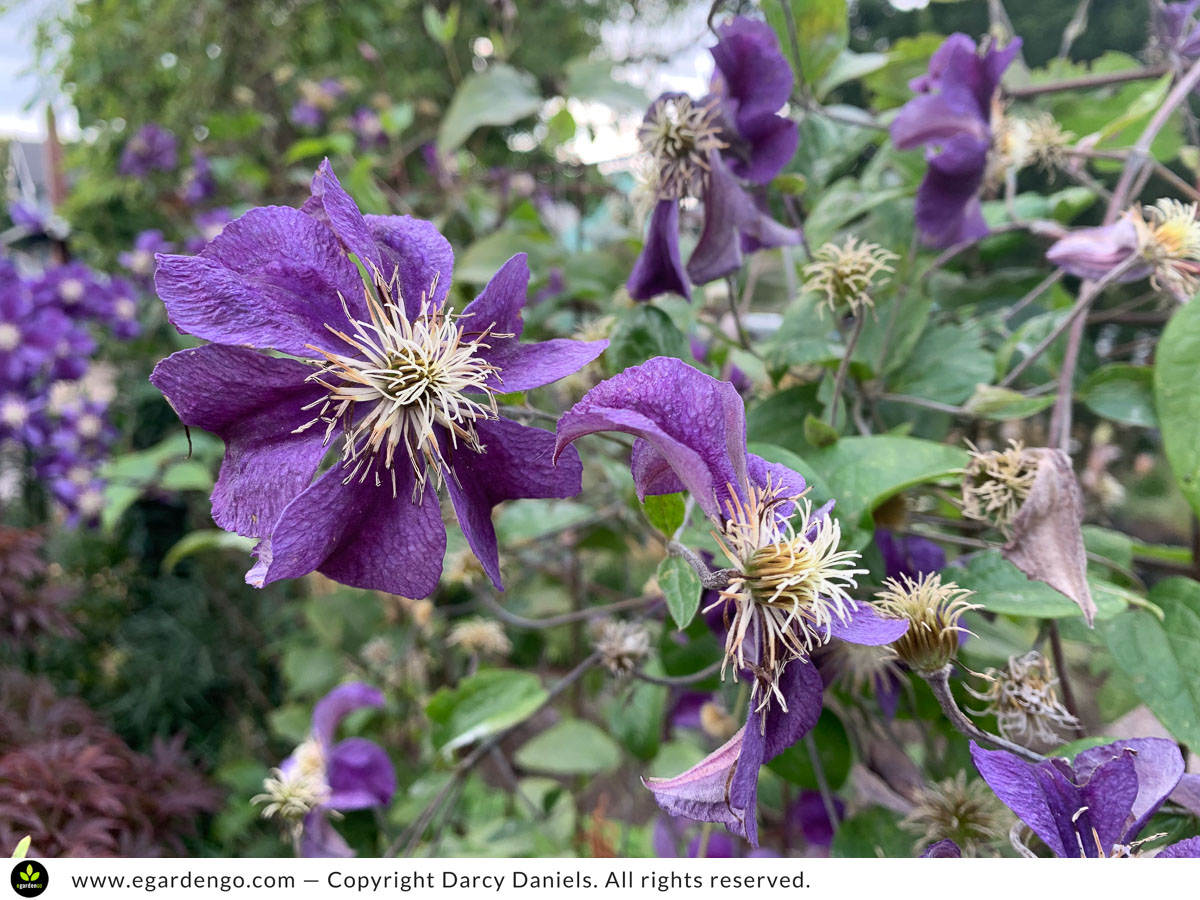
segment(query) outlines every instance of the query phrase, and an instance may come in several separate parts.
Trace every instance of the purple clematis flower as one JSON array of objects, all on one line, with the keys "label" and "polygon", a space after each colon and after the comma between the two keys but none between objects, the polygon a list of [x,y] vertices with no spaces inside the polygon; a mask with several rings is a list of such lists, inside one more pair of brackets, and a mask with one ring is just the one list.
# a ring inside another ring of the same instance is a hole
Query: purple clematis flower
[{"label": "purple clematis flower", "polygon": [[1159,0],[1153,0],[1151,11],[1151,29],[1156,44],[1169,55],[1181,60],[1190,60],[1200,56],[1200,26],[1195,19],[1196,12],[1200,7],[1200,0],[1187,0],[1183,2],[1164,3]]},{"label": "purple clematis flower", "polygon": [[150,123],[141,127],[125,145],[118,168],[120,174],[138,177],[144,177],[155,171],[173,171],[178,163],[176,136],[170,131],[154,123]]},{"label": "purple clematis flower", "polygon": [[[756,800],[758,769],[809,731],[821,713],[823,685],[808,654],[834,637],[864,644],[887,644],[904,633],[907,622],[880,618],[869,604],[857,603],[844,590],[862,570],[845,568],[857,554],[838,551],[841,530],[825,509],[813,514],[806,504],[798,506],[806,486],[800,474],[747,452],[744,403],[732,384],[718,381],[676,359],[659,357],[594,386],[558,423],[557,454],[583,435],[613,430],[633,435],[632,472],[639,496],[687,491],[715,527],[720,546],[734,568],[727,570],[727,584],[706,611],[721,609],[726,633],[725,661],[754,679],[746,726],[701,763],[676,778],[646,781],[665,812],[719,823],[757,846]],[[793,530],[788,518],[799,509],[801,523]]]},{"label": "purple clematis flower", "polygon": [[[459,316],[446,306],[454,253],[432,224],[406,216],[363,216],[325,162],[313,180],[313,195],[303,208],[255,208],[233,222],[198,257],[160,256],[156,285],[173,325],[213,344],[179,352],[160,363],[151,378],[185,422],[223,437],[227,451],[212,498],[214,519],[222,528],[260,539],[248,583],[259,586],[317,571],[345,584],[415,597],[427,597],[439,582],[446,542],[436,488],[444,483],[468,543],[495,584],[500,587],[499,558],[490,511],[503,500],[574,496],[580,489],[581,465],[575,452],[553,465],[554,435],[499,416],[496,394],[537,388],[571,374],[597,357],[608,343],[558,340],[526,345],[519,342],[529,272],[524,254],[513,256]],[[312,481],[333,438],[342,439],[341,458]],[[285,359],[258,352],[269,349],[290,355]],[[370,274],[366,285],[355,260]]]},{"label": "purple clematis flower", "polygon": [[910,88],[918,94],[903,107],[890,127],[892,142],[902,151],[925,145],[928,170],[918,190],[916,202],[916,223],[926,242],[937,248],[988,235],[978,195],[983,185],[993,141],[993,102],[1003,73],[1020,50],[1021,42],[1018,38],[1001,51],[991,46],[981,55],[973,39],[962,33],[952,34],[932,56],[927,74],[910,82]]},{"label": "purple clematis flower", "polygon": [[[1099,280],[1137,255],[1140,243],[1136,227],[1131,216],[1123,216],[1110,225],[1080,228],[1071,231],[1052,245],[1046,254],[1048,260],[1068,273],[1083,279]],[[1128,269],[1116,279],[1123,282],[1137,281],[1148,276],[1153,268],[1148,264],[1138,264]]]},{"label": "purple clematis flower", "polygon": [[[719,28],[719,41],[711,50],[716,66],[709,94],[697,102],[681,93],[663,93],[648,109],[639,136],[652,158],[655,202],[644,247],[627,284],[633,300],[647,300],[661,293],[674,292],[690,299],[690,283],[703,284],[734,272],[741,266],[743,253],[800,242],[800,232],[775,222],[743,184],[764,186],[788,164],[797,149],[798,129],[794,121],[776,114],[790,96],[794,78],[771,27],[739,16]],[[679,245],[679,202],[690,196],[704,203],[704,227],[684,272]]]},{"label": "purple clematis flower", "polygon": [[395,792],[396,778],[392,764],[383,748],[369,739],[353,737],[335,743],[337,728],[348,714],[362,708],[382,708],[385,704],[384,697],[378,689],[362,683],[348,683],[333,689],[314,706],[311,735],[280,766],[272,780],[268,780],[265,800],[287,791],[310,808],[303,820],[300,850],[303,857],[352,857],[355,853],[331,825],[329,813],[388,806]]},{"label": "purple clematis flower", "polygon": [[[1039,837],[1057,858],[1130,856],[1136,850],[1138,833],[1173,791],[1184,773],[1184,761],[1177,746],[1167,739],[1149,738],[1119,741],[1080,752],[1072,762],[1055,757],[1033,765],[1006,751],[988,751],[971,742],[971,753],[978,770],[997,796]],[[1161,850],[1159,856],[1191,856],[1198,855],[1200,839],[1191,839]]]},{"label": "purple clematis flower", "polygon": [[118,254],[118,262],[142,283],[149,284],[154,272],[156,255],[160,253],[171,253],[175,246],[165,238],[160,229],[150,229],[139,233],[136,237],[132,249]]},{"label": "purple clematis flower", "polygon": [[210,162],[206,154],[197,151],[192,154],[192,165],[184,177],[182,195],[184,202],[193,206],[202,203],[210,198],[216,191],[216,182],[213,175]]},{"label": "purple clematis flower", "polygon": [[946,564],[946,555],[942,548],[934,542],[916,535],[898,535],[886,529],[876,529],[874,539],[884,562],[886,578],[899,579],[904,575],[916,581],[922,576],[940,571]]}]

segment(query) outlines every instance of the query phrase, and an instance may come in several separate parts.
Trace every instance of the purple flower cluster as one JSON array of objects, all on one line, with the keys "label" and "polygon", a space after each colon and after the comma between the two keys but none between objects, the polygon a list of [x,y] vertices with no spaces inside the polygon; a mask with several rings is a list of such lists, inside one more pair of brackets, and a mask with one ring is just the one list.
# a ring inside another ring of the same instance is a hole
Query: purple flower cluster
[{"label": "purple flower cluster", "polygon": [[[673,292],[691,299],[691,283],[704,284],[739,270],[744,253],[798,243],[801,233],[772,220],[756,190],[770,182],[792,159],[798,143],[797,123],[777,112],[789,99],[795,80],[771,27],[739,16],[719,28],[719,41],[711,50],[716,66],[708,95],[697,101],[680,93],[663,93],[647,110],[639,136],[652,159],[651,184],[655,200],[645,244],[627,283],[634,300],[648,300],[659,294]],[[680,204],[688,198],[700,199],[705,209],[701,236],[684,270],[679,243]]]},{"label": "purple flower cluster", "polygon": [[95,472],[106,456],[116,434],[105,415],[114,393],[111,371],[95,364],[96,332],[108,332],[121,339],[138,334],[137,293],[127,281],[100,275],[79,262],[50,268],[35,277],[24,277],[9,260],[0,260],[0,440],[25,446],[35,476],[67,511],[69,520],[92,521],[100,510],[102,485]]},{"label": "purple flower cluster", "polygon": [[155,123],[148,123],[140,128],[126,143],[118,166],[119,174],[143,178],[154,172],[172,172],[178,167],[178,141],[174,133]]}]

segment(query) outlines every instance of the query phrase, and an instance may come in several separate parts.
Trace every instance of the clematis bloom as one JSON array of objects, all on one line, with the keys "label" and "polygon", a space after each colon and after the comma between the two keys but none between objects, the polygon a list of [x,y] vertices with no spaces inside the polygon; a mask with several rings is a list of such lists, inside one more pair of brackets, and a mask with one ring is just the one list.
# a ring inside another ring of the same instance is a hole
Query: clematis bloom
[{"label": "clematis bloom", "polygon": [[[553,465],[554,435],[499,416],[495,395],[543,386],[576,371],[602,353],[607,341],[553,340],[531,345],[519,342],[529,272],[524,253],[511,258],[460,316],[446,305],[453,262],[452,249],[431,223],[404,216],[363,216],[325,162],[313,180],[313,195],[303,208],[255,208],[231,223],[197,256],[160,256],[155,285],[176,328],[214,343],[178,352],[159,364],[151,377],[184,422],[222,436],[227,449],[212,499],[214,520],[224,529],[259,539],[248,583],[259,586],[317,571],[345,584],[418,598],[431,594],[440,577],[446,541],[436,488],[444,484],[469,545],[494,583],[500,588],[499,558],[490,511],[506,499],[574,496],[580,489],[581,466],[574,451]],[[313,480],[329,446],[340,440],[340,459]],[[355,259],[369,274],[365,283]]]}]

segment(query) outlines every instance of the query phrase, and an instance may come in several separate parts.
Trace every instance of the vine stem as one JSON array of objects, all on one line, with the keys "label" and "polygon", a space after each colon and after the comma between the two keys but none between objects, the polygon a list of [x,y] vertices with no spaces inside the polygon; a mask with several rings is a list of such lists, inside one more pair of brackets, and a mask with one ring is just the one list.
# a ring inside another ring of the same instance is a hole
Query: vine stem
[{"label": "vine stem", "polygon": [[829,422],[830,428],[836,428],[837,422],[838,405],[842,394],[851,359],[860,337],[865,323],[865,317],[860,310],[855,319],[855,323],[836,373],[830,405]]},{"label": "vine stem", "polygon": [[932,673],[920,673],[929,685],[944,713],[955,728],[966,736],[974,740],[1017,755],[1024,759],[1035,763],[1045,761],[1045,757],[1038,753],[1025,747],[984,731],[974,724],[959,708],[954,698],[949,685],[949,677],[953,667],[948,665]]},{"label": "vine stem", "polygon": [[1027,99],[1047,94],[1074,90],[1089,89],[1140,80],[1147,80],[1160,77],[1170,71],[1169,66],[1163,65],[1060,80],[1059,81],[1008,88],[1003,91],[1006,96],[1015,99]]},{"label": "vine stem", "polygon": [[479,598],[483,606],[500,620],[515,627],[527,629],[545,629],[582,621],[630,609],[635,609],[651,605],[661,601],[656,597],[635,597],[600,606],[593,606],[558,615],[539,618],[527,618],[511,612],[503,607],[490,593],[480,592]]},{"label": "vine stem", "polygon": [[1059,630],[1057,620],[1050,618],[1048,629],[1052,654],[1059,681],[1059,685],[1062,691],[1064,705],[1074,720],[1073,730],[1081,737],[1085,734],[1083,730],[1073,689],[1068,675],[1065,655]]},{"label": "vine stem", "polygon": [[731,575],[736,574],[735,570],[728,569],[714,570],[710,569],[701,557],[689,548],[677,541],[671,540],[667,546],[668,552],[685,560],[696,572],[699,577],[704,588],[710,590],[722,590],[728,587]]}]

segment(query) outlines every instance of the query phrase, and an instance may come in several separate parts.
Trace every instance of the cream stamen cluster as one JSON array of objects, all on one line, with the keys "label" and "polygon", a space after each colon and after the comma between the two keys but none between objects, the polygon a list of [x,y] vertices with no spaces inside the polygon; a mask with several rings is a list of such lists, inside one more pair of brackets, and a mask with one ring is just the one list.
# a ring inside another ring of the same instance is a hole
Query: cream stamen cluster
[{"label": "cream stamen cluster", "polygon": [[1036,651],[1031,651],[1023,656],[1011,658],[1006,669],[990,668],[980,675],[988,684],[982,691],[966,688],[976,698],[988,702],[986,708],[974,715],[995,714],[1000,734],[1008,739],[1026,742],[1035,739],[1045,744],[1056,743],[1059,739],[1056,729],[1067,730],[1076,727],[1077,721],[1060,701],[1056,690],[1058,679],[1052,676],[1049,661]]},{"label": "cream stamen cluster", "polygon": [[306,814],[329,799],[330,791],[326,778],[324,756],[319,743],[311,738],[297,748],[294,755],[295,764],[285,771],[279,768],[273,769],[263,783],[264,793],[255,796],[250,800],[253,805],[263,804],[262,817],[268,819],[279,818],[286,829],[298,834]]},{"label": "cream stamen cluster", "polygon": [[757,708],[762,711],[774,696],[786,711],[787,705],[777,682],[788,662],[807,656],[817,647],[830,641],[829,628],[835,620],[848,623],[854,605],[845,588],[856,586],[855,576],[867,571],[850,567],[860,554],[852,551],[839,551],[840,525],[829,515],[814,519],[809,501],[804,500],[795,529],[781,512],[801,501],[803,495],[787,496],[769,483],[765,488],[750,487],[745,501],[730,486],[722,532],[713,534],[732,565],[727,586],[720,591],[718,599],[704,611],[723,605],[729,623],[724,664],[733,663],[736,671],[746,667],[757,674],[752,696],[761,692]]},{"label": "cream stamen cluster", "polygon": [[821,295],[826,306],[835,314],[841,307],[849,307],[851,314],[858,315],[864,306],[873,306],[872,290],[888,283],[888,275],[894,271],[891,263],[898,259],[897,255],[871,242],[860,242],[852,235],[841,245],[826,243],[815,252],[813,262],[805,266],[805,290]]},{"label": "cream stamen cluster", "polygon": [[955,777],[927,786],[916,799],[914,807],[901,824],[906,830],[919,836],[916,846],[918,850],[926,845],[948,839],[959,845],[964,856],[974,856],[1007,833],[1007,812],[986,784],[979,780],[968,781],[965,772],[960,771]]},{"label": "cream stamen cluster", "polygon": [[1022,442],[1013,440],[1006,450],[981,452],[971,446],[971,460],[964,472],[962,491],[963,512],[967,517],[990,523],[1002,531],[1006,531],[1032,488],[1037,472],[1038,461],[1034,455],[1026,451]]},{"label": "cream stamen cluster", "polygon": [[709,154],[729,146],[720,137],[716,101],[701,106],[686,96],[669,96],[660,99],[652,107],[639,132],[639,137],[643,147],[652,157],[655,190],[660,199],[675,199],[699,196],[710,169]]},{"label": "cream stamen cluster", "polygon": [[1194,295],[1200,287],[1200,224],[1196,220],[1198,203],[1185,204],[1177,200],[1161,199],[1153,206],[1145,208],[1140,214],[1132,211],[1130,218],[1137,232],[1138,254],[1152,266],[1151,284],[1157,289],[1166,289],[1179,298],[1186,299]]},{"label": "cream stamen cluster", "polygon": [[343,436],[342,461],[349,470],[345,482],[373,474],[377,484],[382,484],[379,461],[391,477],[393,492],[397,489],[394,464],[397,448],[403,447],[415,476],[414,499],[423,491],[431,468],[440,486],[449,467],[434,426],[443,427],[452,450],[461,445],[474,452],[485,451],[476,427],[477,421],[497,419],[496,392],[488,382],[498,378],[499,369],[477,355],[491,333],[491,325],[466,340],[460,318],[423,298],[418,316],[409,321],[400,292],[397,273],[387,282],[376,272],[373,287],[364,289],[370,321],[355,320],[342,299],[350,325],[348,332],[329,325],[325,326],[356,353],[345,356],[309,345],[327,361],[308,379],[328,389],[328,395],[307,407],[320,407],[315,418],[297,431],[324,421],[328,442],[340,425]]},{"label": "cream stamen cluster", "polygon": [[886,579],[883,591],[877,594],[877,609],[882,614],[907,620],[910,628],[891,645],[900,659],[919,672],[932,673],[942,669],[956,657],[961,636],[970,633],[958,623],[966,611],[980,608],[967,600],[974,592],[960,588],[953,582],[942,583],[940,574],[928,573],[914,580],[904,573],[900,580]]}]

